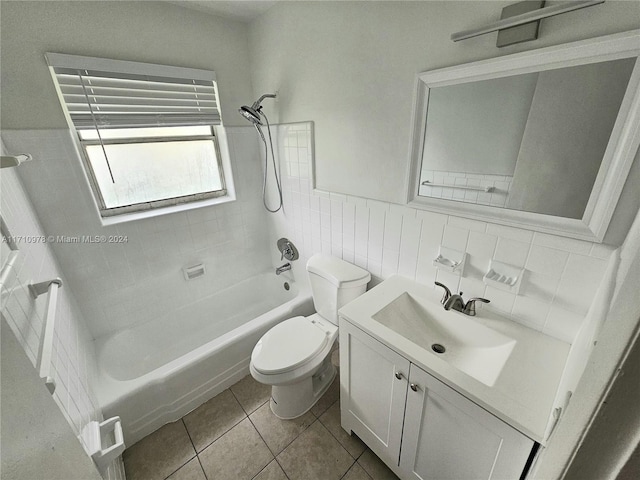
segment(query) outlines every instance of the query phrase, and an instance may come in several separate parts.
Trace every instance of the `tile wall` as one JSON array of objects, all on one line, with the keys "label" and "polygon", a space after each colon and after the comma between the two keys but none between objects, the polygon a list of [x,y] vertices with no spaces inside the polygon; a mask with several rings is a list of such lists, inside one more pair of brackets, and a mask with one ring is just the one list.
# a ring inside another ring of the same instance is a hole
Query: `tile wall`
[{"label": "tile wall", "polygon": [[[12,270],[13,273],[1,287],[1,312],[35,367],[41,337],[46,299],[43,295],[34,300],[28,290],[28,284],[58,277],[63,279],[63,287],[59,290],[52,360],[56,387],[53,397],[76,435],[80,435],[83,428],[90,420],[102,420],[102,413],[91,387],[90,380],[95,370],[95,355],[92,339],[79,308],[73,291],[64,275],[49,245],[38,240],[46,233],[41,225],[15,169],[3,169],[0,176],[2,216],[12,236],[22,236],[16,242],[20,255]],[[104,479],[117,480],[124,478],[124,469],[121,458],[109,466]],[[9,250],[4,242],[2,248],[2,261],[6,260]]]},{"label": "tile wall", "polygon": [[[436,280],[445,284],[453,291],[463,291],[465,297],[477,296],[489,298],[492,304],[484,306],[509,314],[525,325],[571,343],[580,327],[604,273],[612,247],[442,214],[351,196],[312,190],[312,123],[302,123],[278,126],[278,150],[283,187],[285,211],[269,217],[272,241],[286,235],[301,251],[302,260],[296,267],[296,275],[304,275],[304,260],[316,252],[335,255],[369,270],[377,282],[394,274],[401,274],[431,287]],[[518,295],[487,286],[481,281],[492,259],[525,268],[526,272]],[[468,258],[464,277],[437,270],[432,264],[440,245],[468,252]]]},{"label": "tile wall", "polygon": [[[48,234],[66,236],[118,235],[127,239],[124,243],[106,244],[75,244],[55,242],[52,247],[75,293],[91,334],[95,338],[110,334],[136,324],[147,322],[270,268],[267,219],[261,200],[262,176],[257,134],[252,127],[232,127],[226,129],[238,201],[103,228],[100,223],[74,145],[67,130],[4,130],[2,134],[5,145],[13,151],[28,151],[35,160],[21,166],[20,176]],[[207,275],[190,281],[184,279],[182,268],[203,262]]]}]

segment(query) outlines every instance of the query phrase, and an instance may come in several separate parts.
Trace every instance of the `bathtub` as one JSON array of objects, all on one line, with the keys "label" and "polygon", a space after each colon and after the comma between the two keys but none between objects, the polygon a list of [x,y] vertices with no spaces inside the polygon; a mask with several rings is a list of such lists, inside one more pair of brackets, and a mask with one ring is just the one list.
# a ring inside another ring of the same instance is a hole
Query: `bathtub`
[{"label": "bathtub", "polygon": [[247,375],[252,349],[262,335],[275,324],[296,315],[309,315],[314,312],[309,290],[288,279],[270,273],[255,276],[155,320],[120,331],[95,341],[98,364],[96,395],[105,417],[120,416],[127,446],[131,445],[163,425],[176,420]]}]

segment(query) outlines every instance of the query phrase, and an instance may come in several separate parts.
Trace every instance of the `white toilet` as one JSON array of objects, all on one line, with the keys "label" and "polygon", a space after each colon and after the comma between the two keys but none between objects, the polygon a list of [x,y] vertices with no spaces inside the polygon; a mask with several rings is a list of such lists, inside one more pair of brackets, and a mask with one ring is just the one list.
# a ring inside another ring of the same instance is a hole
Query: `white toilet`
[{"label": "white toilet", "polygon": [[307,266],[314,303],[317,313],[307,317],[298,316],[285,320],[272,328],[262,336],[254,348],[251,357],[250,370],[253,377],[258,381],[272,386],[270,405],[271,409],[276,416],[283,419],[291,419],[301,416],[311,408],[331,384],[336,374],[335,367],[331,364],[330,353],[338,334],[338,309],[365,292],[367,284],[372,276],[366,270],[334,257],[317,254],[309,259]]}]

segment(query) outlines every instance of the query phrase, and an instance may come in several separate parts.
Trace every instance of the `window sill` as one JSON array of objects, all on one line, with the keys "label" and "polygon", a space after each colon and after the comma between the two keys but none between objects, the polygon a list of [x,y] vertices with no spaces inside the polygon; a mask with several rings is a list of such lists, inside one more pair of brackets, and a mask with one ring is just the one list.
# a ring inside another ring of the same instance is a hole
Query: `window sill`
[{"label": "window sill", "polygon": [[100,217],[103,226],[114,225],[127,222],[139,220],[191,210],[231,202],[236,200],[235,193],[229,192],[224,196],[212,198],[175,205],[147,210],[122,214],[106,217]]}]

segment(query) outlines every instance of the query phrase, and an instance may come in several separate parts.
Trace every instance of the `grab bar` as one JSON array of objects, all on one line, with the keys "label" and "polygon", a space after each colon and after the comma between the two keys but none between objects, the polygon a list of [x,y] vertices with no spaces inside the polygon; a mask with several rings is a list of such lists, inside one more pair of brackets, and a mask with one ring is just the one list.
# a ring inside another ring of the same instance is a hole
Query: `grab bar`
[{"label": "grab bar", "polygon": [[40,377],[45,380],[45,384],[50,393],[53,394],[56,387],[56,383],[51,371],[56,310],[58,290],[62,285],[62,281],[59,277],[54,279],[47,281],[29,285],[29,289],[34,299],[43,294],[48,292],[44,321],[44,333],[40,342],[38,358],[39,360],[38,368]]},{"label": "grab bar", "polygon": [[496,187],[492,186],[481,187],[473,186],[452,185],[440,184],[434,184],[428,180],[422,182],[421,185],[426,186],[438,187],[451,188],[463,189],[467,190],[480,191],[484,192],[491,193],[496,191]]}]

